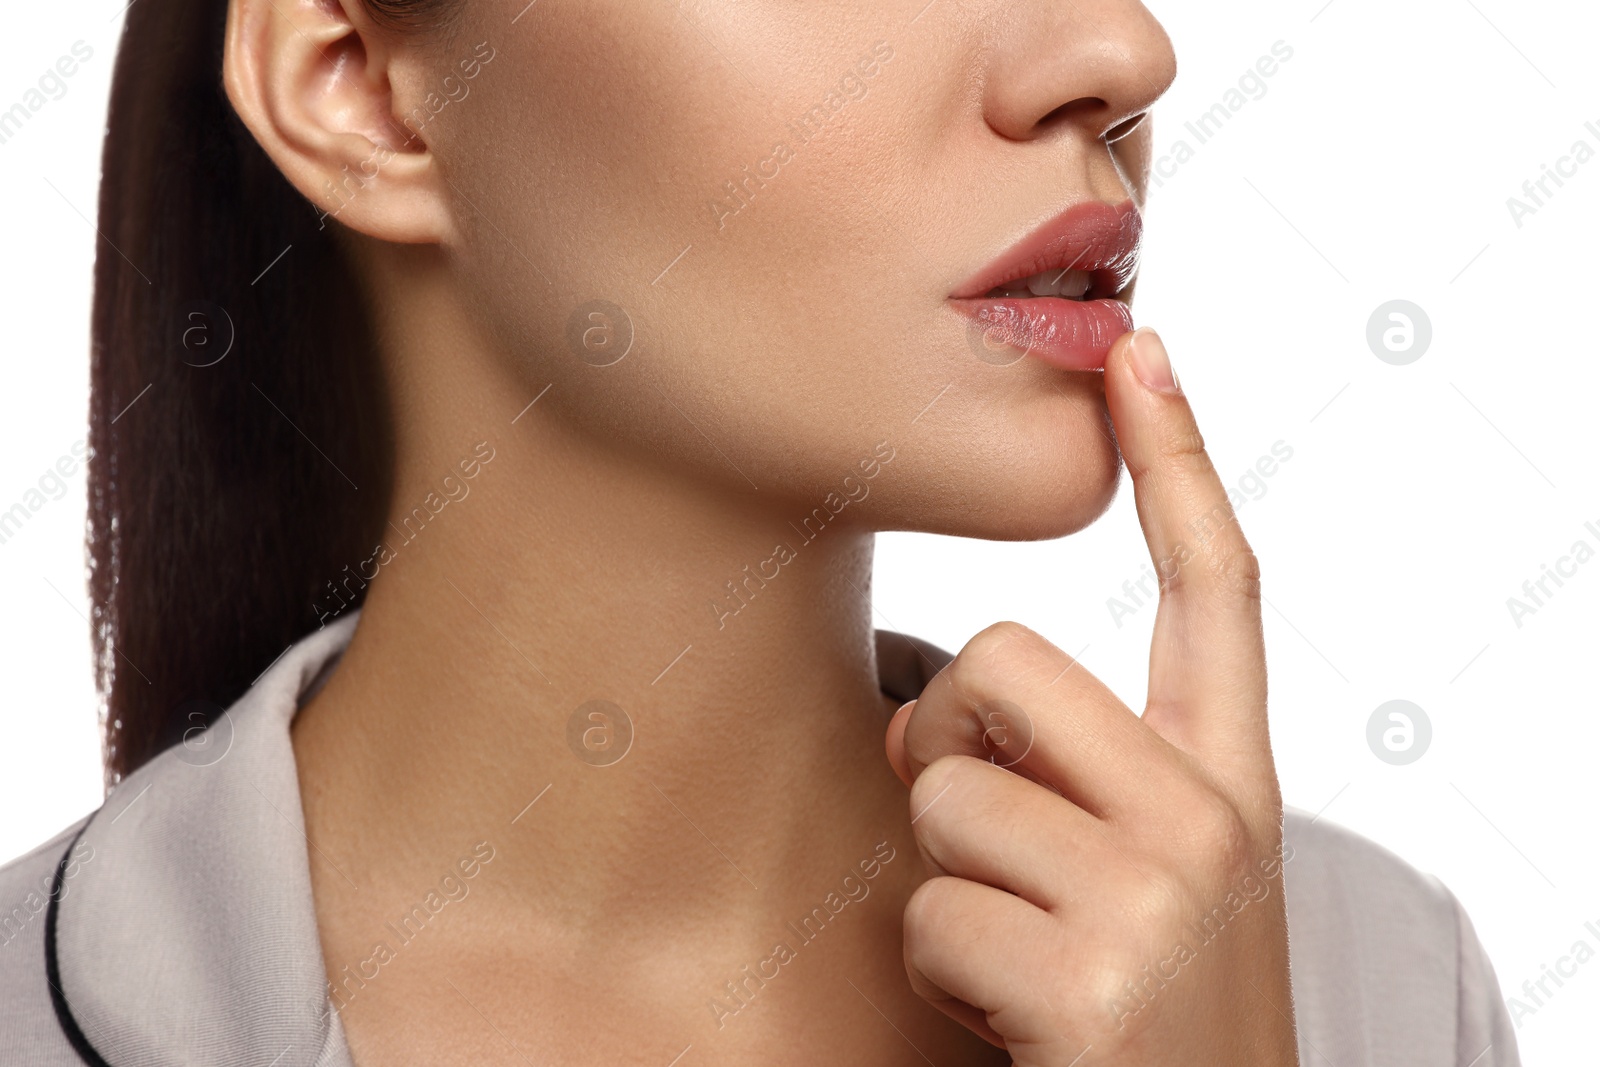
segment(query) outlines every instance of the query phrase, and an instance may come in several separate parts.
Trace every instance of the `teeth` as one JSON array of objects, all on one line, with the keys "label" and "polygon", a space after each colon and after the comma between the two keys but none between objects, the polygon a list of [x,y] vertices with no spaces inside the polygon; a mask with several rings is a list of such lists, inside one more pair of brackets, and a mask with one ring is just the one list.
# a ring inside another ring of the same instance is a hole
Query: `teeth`
[{"label": "teeth", "polygon": [[1001,296],[1012,296],[1059,297],[1075,300],[1082,300],[1093,286],[1092,272],[1080,270],[1049,270],[1027,278],[1010,281],[997,288],[996,293]]}]

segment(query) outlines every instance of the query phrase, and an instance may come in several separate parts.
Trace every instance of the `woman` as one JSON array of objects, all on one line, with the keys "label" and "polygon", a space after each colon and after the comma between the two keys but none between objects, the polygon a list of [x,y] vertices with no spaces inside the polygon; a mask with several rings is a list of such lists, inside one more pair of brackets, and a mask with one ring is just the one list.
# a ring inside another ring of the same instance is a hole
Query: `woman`
[{"label": "woman", "polygon": [[[1282,805],[1269,747],[1257,571],[1158,336],[1130,328],[1151,106],[1175,76],[1170,43],[1140,3],[643,3],[638,0],[147,0],[128,9],[106,143],[96,286],[90,544],[111,790],[104,807],[0,873],[14,911],[0,965],[7,1063],[547,1063],[1516,1064],[1516,1051],[1488,960],[1450,892],[1373,845]],[[1039,635],[1011,623],[985,628],[956,655],[871,626],[873,533],[906,528],[997,539],[1056,538],[1090,524],[1114,494],[1125,458],[1162,592],[1142,716]]]}]

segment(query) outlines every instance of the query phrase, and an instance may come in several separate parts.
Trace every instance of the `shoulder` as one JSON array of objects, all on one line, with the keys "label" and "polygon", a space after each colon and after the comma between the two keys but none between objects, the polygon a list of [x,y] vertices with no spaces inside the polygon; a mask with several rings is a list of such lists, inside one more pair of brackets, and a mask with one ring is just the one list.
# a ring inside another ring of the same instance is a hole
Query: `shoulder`
[{"label": "shoulder", "polygon": [[1291,808],[1285,813],[1285,882],[1291,942],[1290,950],[1297,1025],[1301,1033],[1302,1061],[1362,1062],[1376,1066],[1519,1067],[1515,1039],[1492,967],[1463,908],[1443,882],[1416,869],[1386,848],[1328,821]]},{"label": "shoulder", "polygon": [[0,866],[0,1035],[0,1057],[8,1063],[39,1065],[82,1065],[57,1021],[46,964],[46,933],[51,901],[71,893],[72,877],[86,860],[87,846],[74,846],[78,833],[88,821],[84,818],[22,856]]}]

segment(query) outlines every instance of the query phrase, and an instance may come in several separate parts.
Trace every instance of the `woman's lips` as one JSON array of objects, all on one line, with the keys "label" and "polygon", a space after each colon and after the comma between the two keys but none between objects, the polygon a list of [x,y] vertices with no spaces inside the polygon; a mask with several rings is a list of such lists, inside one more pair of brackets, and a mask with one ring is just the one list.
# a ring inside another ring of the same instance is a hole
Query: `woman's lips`
[{"label": "woman's lips", "polygon": [[[1119,299],[1137,274],[1143,220],[1131,200],[1120,205],[1092,202],[1075,205],[1041,226],[961,285],[950,297],[956,309],[969,318],[972,340],[981,357],[993,362],[1015,362],[1008,347],[1072,371],[1102,369],[1113,341],[1134,327],[1127,303]],[[1052,290],[1050,283],[1065,278],[1069,272],[1088,272],[1094,281],[1082,299],[1031,295],[1026,280],[1037,275],[1033,292]]]},{"label": "woman's lips", "polygon": [[996,298],[954,301],[958,310],[970,317],[969,334],[974,350],[986,361],[1004,365],[1021,358],[1014,349],[1068,370],[1103,370],[1109,350],[1116,339],[1134,328],[1128,305],[1113,299],[1077,301],[1054,297],[1023,298]]}]

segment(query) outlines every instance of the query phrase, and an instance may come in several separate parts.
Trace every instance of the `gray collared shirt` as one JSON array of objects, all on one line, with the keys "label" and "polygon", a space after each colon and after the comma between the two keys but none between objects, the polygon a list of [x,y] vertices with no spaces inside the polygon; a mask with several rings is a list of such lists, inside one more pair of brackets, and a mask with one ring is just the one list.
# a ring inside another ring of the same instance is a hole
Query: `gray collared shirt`
[{"label": "gray collared shirt", "polygon": [[[204,733],[168,750],[123,780],[98,811],[0,870],[0,1056],[8,1067],[239,1065],[258,1067],[354,1067],[329,992],[319,939],[290,724],[299,707],[326,678],[351,637],[359,613],[353,612],[298,642]],[[1489,961],[1458,902],[1442,884],[1365,839],[1291,808],[1285,822],[1292,975],[1302,1064],[1338,1067],[1518,1067],[1512,1027]],[[950,653],[882,631],[878,636],[884,691],[909,700]]]}]

